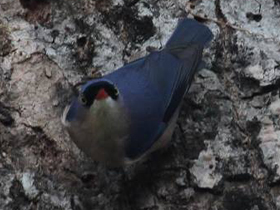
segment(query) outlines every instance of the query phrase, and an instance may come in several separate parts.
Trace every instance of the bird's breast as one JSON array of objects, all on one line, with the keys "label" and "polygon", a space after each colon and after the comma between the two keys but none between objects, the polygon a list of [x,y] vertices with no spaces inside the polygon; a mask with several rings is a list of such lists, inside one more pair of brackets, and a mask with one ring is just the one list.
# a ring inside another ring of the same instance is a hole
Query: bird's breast
[{"label": "bird's breast", "polygon": [[79,148],[83,151],[94,160],[104,163],[108,165],[113,166],[121,165],[123,161],[124,155],[124,147],[126,139],[128,138],[129,128],[128,118],[126,113],[121,105],[110,101],[106,103],[102,102],[98,102],[93,106],[89,109],[88,113],[82,121],[72,122],[68,129],[71,138]]}]

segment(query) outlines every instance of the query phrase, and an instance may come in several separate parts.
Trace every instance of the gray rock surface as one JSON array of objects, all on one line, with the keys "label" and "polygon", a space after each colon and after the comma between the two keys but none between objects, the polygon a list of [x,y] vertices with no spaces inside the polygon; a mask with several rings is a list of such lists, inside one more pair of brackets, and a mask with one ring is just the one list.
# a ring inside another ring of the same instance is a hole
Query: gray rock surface
[{"label": "gray rock surface", "polygon": [[[139,209],[240,210],[273,210],[280,209],[280,64],[280,2],[276,0],[248,0],[243,2],[236,0],[178,0],[145,1],[141,0],[79,0],[0,0],[0,209],[6,210],[15,209],[106,209],[135,210]],[[206,68],[198,73],[188,94],[184,101],[177,127],[171,144],[164,150],[151,155],[149,159],[136,165],[123,169],[109,169],[92,161],[76,148],[61,125],[60,118],[63,109],[70,99],[72,86],[87,77],[108,73],[130,61],[147,54],[149,49],[162,47],[176,26],[177,19],[182,16],[193,17],[209,26],[216,37],[205,52]]]}]

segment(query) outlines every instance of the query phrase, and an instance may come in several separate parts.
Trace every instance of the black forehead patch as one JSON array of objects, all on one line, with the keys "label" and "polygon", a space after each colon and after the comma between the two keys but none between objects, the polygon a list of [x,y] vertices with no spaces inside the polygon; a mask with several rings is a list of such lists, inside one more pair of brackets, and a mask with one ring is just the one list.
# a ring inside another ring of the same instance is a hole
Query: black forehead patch
[{"label": "black forehead patch", "polygon": [[109,96],[113,99],[116,100],[118,97],[118,90],[114,84],[109,81],[105,80],[91,80],[84,85],[81,90],[81,95],[85,98],[87,102],[86,105],[91,105],[93,102],[99,90],[104,89]]}]

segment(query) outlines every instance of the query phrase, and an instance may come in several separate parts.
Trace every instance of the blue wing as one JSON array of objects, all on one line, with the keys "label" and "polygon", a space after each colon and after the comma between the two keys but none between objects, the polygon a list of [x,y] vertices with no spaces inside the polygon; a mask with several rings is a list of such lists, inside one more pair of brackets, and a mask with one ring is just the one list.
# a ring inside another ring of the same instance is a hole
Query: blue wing
[{"label": "blue wing", "polygon": [[205,44],[210,41],[212,37],[212,33],[207,27],[200,24],[194,20],[184,19],[179,22],[177,27],[173,34],[167,43],[166,48],[158,52],[154,52],[147,56],[131,63],[103,77],[103,79],[108,80],[115,84],[123,98],[126,108],[131,119],[130,132],[130,137],[125,149],[127,157],[133,159],[139,157],[149,149],[163,133],[167,126],[169,121],[178,107],[184,95],[190,86],[193,76],[201,61],[202,50]]},{"label": "blue wing", "polygon": [[169,120],[173,115],[177,108],[191,82],[193,75],[200,60],[201,54],[201,49],[197,51],[197,47],[190,47],[183,52],[187,57],[183,60],[177,56],[175,51],[164,50],[159,52],[154,52],[146,57],[136,61],[104,77],[112,82],[118,87],[119,91],[123,97],[125,105],[131,118],[130,133],[129,141],[126,146],[126,156],[133,159],[140,156],[153,145],[156,140],[161,136],[168,124]]}]

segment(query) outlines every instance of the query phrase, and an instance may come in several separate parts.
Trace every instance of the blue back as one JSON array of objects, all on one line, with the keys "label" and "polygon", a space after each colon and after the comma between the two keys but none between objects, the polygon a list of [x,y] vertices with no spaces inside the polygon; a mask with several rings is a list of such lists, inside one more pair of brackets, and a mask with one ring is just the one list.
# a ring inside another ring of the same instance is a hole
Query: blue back
[{"label": "blue back", "polygon": [[202,51],[205,44],[211,40],[212,34],[210,30],[205,26],[193,20],[188,19],[184,19],[179,22],[177,27],[170,39],[167,43],[166,48],[158,52],[154,52],[147,56],[133,62],[107,75],[100,79],[90,81],[83,87],[85,88],[96,81],[105,80],[112,82],[118,89],[122,96],[129,115],[131,119],[130,132],[130,137],[125,149],[127,157],[133,159],[140,156],[151,147],[162,134],[168,125],[169,121],[178,107],[184,95],[189,88],[194,75],[200,63]]},{"label": "blue back", "polygon": [[176,79],[176,72],[172,69],[178,69],[181,65],[180,61],[170,54],[162,52],[155,52],[146,57],[124,67],[104,77],[104,79],[107,79],[113,82],[119,90],[121,95],[123,96],[124,102],[131,118],[130,136],[129,141],[126,146],[126,155],[130,158],[135,158],[139,156],[149,148],[150,148],[155,141],[163,132],[167,125],[163,120],[167,104],[169,101],[172,93],[173,83]]}]

